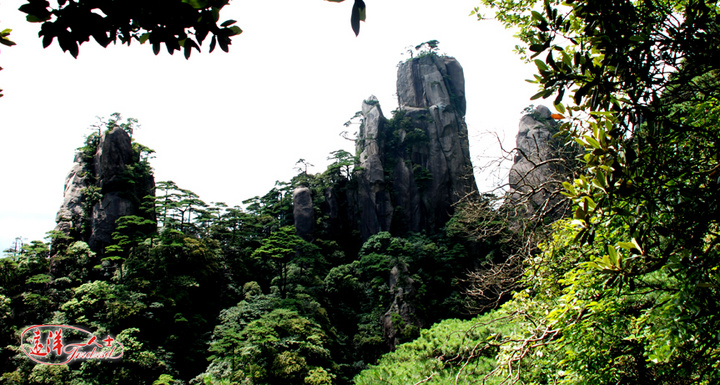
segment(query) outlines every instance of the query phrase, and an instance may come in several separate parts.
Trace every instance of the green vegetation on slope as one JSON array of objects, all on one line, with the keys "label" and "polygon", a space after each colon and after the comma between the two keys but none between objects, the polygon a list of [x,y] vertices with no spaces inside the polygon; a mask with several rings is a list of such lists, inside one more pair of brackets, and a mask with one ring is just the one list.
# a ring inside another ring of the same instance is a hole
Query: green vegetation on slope
[{"label": "green vegetation on slope", "polygon": [[[0,260],[0,339],[1,383],[26,384],[57,382],[81,384],[128,383],[348,384],[358,372],[400,343],[419,337],[421,329],[448,317],[466,317],[462,277],[494,247],[491,241],[478,246],[457,234],[405,234],[404,238],[383,231],[362,243],[357,232],[339,232],[329,224],[328,213],[322,210],[328,188],[348,197],[356,187],[353,174],[354,158],[344,151],[332,152],[332,163],[324,173],[308,174],[304,169],[290,182],[278,184],[265,195],[245,200],[245,208],[231,207],[221,203],[207,204],[196,194],[169,181],[156,183],[155,197],[144,197],[143,216],[123,216],[117,221],[112,243],[96,253],[84,242],[54,231],[50,243],[34,242]],[[33,363],[16,346],[20,331],[33,324],[78,325],[99,335],[112,335],[126,347],[126,353],[119,362],[88,361],[53,367]],[[311,242],[298,236],[293,225],[292,191],[300,185],[311,190],[317,225]],[[81,151],[91,158],[99,143],[97,134],[92,133]],[[149,167],[131,169],[137,179],[152,174]],[[343,229],[351,229],[355,224],[345,223]],[[114,127],[119,117],[107,123]]]},{"label": "green vegetation on slope", "polygon": [[[411,344],[401,347],[356,378],[358,383],[389,375],[392,383],[470,383],[484,380],[532,384],[714,384],[720,379],[720,241],[719,234],[720,141],[720,84],[717,52],[720,47],[720,10],[716,2],[694,1],[543,1],[486,1],[482,2],[497,9],[497,18],[509,26],[519,27],[520,52],[539,67],[535,79],[541,89],[535,98],[555,96],[555,107],[569,118],[561,129],[586,150],[582,158],[585,174],[564,184],[566,196],[573,201],[573,217],[554,223],[552,237],[541,244],[539,252],[524,261],[524,275],[512,299],[501,306],[500,314],[488,313],[483,319],[456,325],[454,331],[462,333],[472,325],[481,327],[494,319],[507,324],[507,331],[489,339],[477,338],[463,344],[466,350],[497,349],[494,364],[478,356],[465,359],[467,366],[482,368],[478,374],[457,382],[447,376],[449,366],[438,366],[440,351],[429,354]],[[440,328],[430,330],[430,339],[445,335]],[[572,92],[571,105],[565,106],[564,94]]]}]

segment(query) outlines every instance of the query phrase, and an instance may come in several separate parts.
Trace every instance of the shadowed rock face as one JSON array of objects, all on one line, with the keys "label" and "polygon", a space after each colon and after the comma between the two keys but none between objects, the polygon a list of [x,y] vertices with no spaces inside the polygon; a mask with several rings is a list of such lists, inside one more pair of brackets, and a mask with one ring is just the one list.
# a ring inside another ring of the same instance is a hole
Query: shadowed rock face
[{"label": "shadowed rock face", "polygon": [[66,179],[63,203],[56,217],[57,230],[75,239],[87,242],[93,251],[101,253],[106,245],[111,242],[117,219],[127,215],[140,215],[140,203],[145,196],[154,194],[154,179],[151,174],[137,176],[129,172],[140,162],[139,154],[134,151],[130,135],[119,127],[102,134],[97,149],[92,159],[85,159],[80,151],[76,153],[73,166]]},{"label": "shadowed rock face", "polygon": [[311,241],[314,227],[314,215],[311,191],[308,187],[298,187],[293,192],[293,208],[294,224],[298,235],[307,241]]},{"label": "shadowed rock face", "polygon": [[470,158],[467,128],[464,121],[465,106],[463,69],[455,59],[430,55],[403,63],[398,68],[397,92],[399,101],[399,114],[392,123],[384,117],[377,99],[372,96],[362,104],[363,124],[358,134],[356,149],[359,154],[359,170],[356,175],[358,185],[357,198],[361,236],[363,240],[381,231],[389,231],[398,235],[408,232],[433,232],[439,230],[452,215],[454,203],[469,194],[477,194]]}]

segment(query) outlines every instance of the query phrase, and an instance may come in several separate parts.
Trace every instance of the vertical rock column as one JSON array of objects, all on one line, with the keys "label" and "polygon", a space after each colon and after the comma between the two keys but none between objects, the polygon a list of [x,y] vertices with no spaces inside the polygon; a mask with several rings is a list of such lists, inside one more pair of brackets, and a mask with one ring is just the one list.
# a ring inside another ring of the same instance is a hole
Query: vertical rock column
[{"label": "vertical rock column", "polygon": [[134,167],[140,162],[139,155],[133,148],[130,135],[121,128],[117,127],[103,133],[94,156],[89,160],[84,158],[80,152],[76,153],[74,164],[66,179],[63,203],[56,217],[56,229],[76,240],[86,241],[92,250],[102,254],[104,247],[112,242],[112,234],[115,230],[117,218],[129,215],[143,215],[140,210],[141,203],[145,196],[154,195],[154,179],[151,173],[144,174],[133,172]]},{"label": "vertical rock column", "polygon": [[408,232],[434,232],[442,228],[453,213],[453,205],[467,195],[478,194],[470,159],[468,134],[464,119],[466,105],[465,98],[463,69],[454,58],[429,55],[402,63],[398,68],[397,89],[400,113],[395,119],[404,119],[402,124],[390,125],[383,115],[376,98],[372,96],[362,105],[363,123],[356,142],[360,171],[356,173],[358,184],[358,206],[360,232],[363,240],[380,231],[390,231],[397,234]]},{"label": "vertical rock column", "polygon": [[357,202],[359,214],[360,233],[363,240],[381,231],[389,231],[393,213],[393,207],[390,194],[386,189],[387,183],[385,176],[385,145],[384,138],[385,120],[376,97],[372,96],[362,103],[363,124],[360,129],[356,141],[356,149],[359,154],[359,168],[355,176],[358,182]]},{"label": "vertical rock column", "polygon": [[309,188],[305,187],[298,187],[293,192],[293,209],[294,223],[298,236],[309,242],[313,239],[314,221],[314,216],[312,194]]}]

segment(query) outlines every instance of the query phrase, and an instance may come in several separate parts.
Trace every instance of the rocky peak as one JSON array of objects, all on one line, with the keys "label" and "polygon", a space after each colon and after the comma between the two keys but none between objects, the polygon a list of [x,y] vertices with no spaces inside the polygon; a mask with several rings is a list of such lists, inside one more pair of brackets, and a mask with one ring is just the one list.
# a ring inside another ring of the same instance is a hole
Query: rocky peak
[{"label": "rocky peak", "polygon": [[94,158],[94,170],[98,181],[98,185],[102,190],[111,191],[118,189],[125,179],[124,174],[129,166],[133,165],[139,161],[137,154],[133,151],[131,138],[126,131],[119,128],[115,128],[102,134],[98,148]]},{"label": "rocky peak", "polygon": [[381,148],[386,143],[380,138],[383,133],[384,124],[385,119],[377,99],[373,94],[368,99],[364,100],[362,104],[361,110],[363,118],[363,123],[360,127],[356,141],[356,151],[359,155],[359,166],[366,171],[365,176],[368,181],[377,182],[382,182],[384,179],[384,174],[382,166],[383,152]]},{"label": "rocky peak", "polygon": [[400,108],[392,119],[386,119],[376,98],[372,96],[363,102],[362,111],[363,123],[356,142],[360,169],[356,174],[358,182],[358,204],[360,215],[360,232],[363,239],[381,231],[390,231],[396,234],[408,232],[438,231],[452,215],[454,204],[467,195],[477,193],[469,151],[468,132],[464,121],[465,105],[463,69],[454,58],[429,55],[400,64],[398,70],[397,91]]},{"label": "rocky peak", "polygon": [[[359,213],[360,234],[363,240],[381,231],[388,231],[395,235],[403,235],[408,232],[421,232],[432,233],[440,231],[453,214],[455,204],[463,198],[478,194],[469,152],[468,130],[464,120],[466,107],[463,69],[455,58],[427,55],[398,65],[397,90],[399,108],[392,119],[386,119],[376,98],[372,96],[362,103],[363,123],[359,131],[356,146],[360,161],[355,176],[357,184],[356,208]],[[406,325],[423,326],[415,315],[415,306],[407,296],[415,291],[415,283],[409,278],[399,279],[403,266],[393,266],[387,286],[392,294],[392,302],[381,319],[385,340],[392,349],[398,342],[397,334],[399,326],[393,318],[399,316]]]},{"label": "rocky peak", "polygon": [[451,57],[443,57],[435,55],[428,55],[407,61],[399,65],[398,69],[397,84],[398,104],[401,109],[425,108],[452,106],[462,118],[466,112],[466,105],[464,85],[464,72],[458,61]]},{"label": "rocky peak", "polygon": [[104,247],[112,242],[112,234],[115,230],[115,223],[119,217],[130,215],[147,216],[151,214],[141,212],[140,205],[145,196],[154,195],[154,179],[148,167],[143,171],[139,153],[133,148],[132,141],[128,133],[118,126],[103,133],[93,147],[91,143],[76,152],[73,166],[66,179],[63,202],[56,217],[56,229],[74,239],[86,241],[94,252],[103,253]]},{"label": "rocky peak", "polygon": [[84,198],[86,190],[89,185],[87,173],[87,166],[81,151],[77,151],[75,154],[73,165],[65,180],[63,198],[63,202],[56,216],[56,221],[57,225],[55,230],[65,234],[73,238],[79,236],[83,228],[83,223],[87,216],[85,208],[83,204],[86,200]]}]

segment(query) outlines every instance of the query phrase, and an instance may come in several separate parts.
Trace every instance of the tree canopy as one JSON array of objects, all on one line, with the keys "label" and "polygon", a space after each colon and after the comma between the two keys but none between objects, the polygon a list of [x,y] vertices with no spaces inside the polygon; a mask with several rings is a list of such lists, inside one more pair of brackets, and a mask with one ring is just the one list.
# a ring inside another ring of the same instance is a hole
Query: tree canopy
[{"label": "tree canopy", "polygon": [[220,10],[229,4],[229,0],[172,0],[148,2],[144,1],[119,2],[108,0],[80,1],[59,1],[55,6],[44,0],[29,0],[18,9],[27,14],[27,21],[42,23],[39,35],[43,40],[44,47],[48,47],[56,39],[61,48],[76,58],[79,52],[79,46],[92,38],[99,44],[104,47],[119,40],[123,44],[131,44],[133,40],[142,43],[148,42],[152,45],[154,53],[158,54],[163,43],[170,54],[182,48],[186,57],[190,56],[193,48],[198,50],[207,36],[211,34],[210,49],[211,53],[218,44],[222,50],[227,52],[231,37],[239,34],[243,31],[235,25],[235,20],[220,21]]},{"label": "tree canopy", "polygon": [[[28,22],[41,23],[39,35],[42,39],[44,47],[48,47],[56,40],[61,49],[76,58],[79,53],[79,46],[92,38],[103,47],[116,42],[129,45],[134,41],[142,43],[149,42],[155,54],[159,53],[163,45],[170,54],[182,50],[186,58],[190,57],[193,49],[199,51],[206,38],[210,36],[209,52],[212,52],[218,45],[223,51],[228,52],[232,37],[241,34],[242,30],[233,19],[220,22],[220,12],[231,0],[182,0],[146,1],[136,0],[120,2],[109,0],[85,0],[75,1],[61,0],[54,4],[46,0],[28,0],[18,9],[27,14]],[[356,35],[359,34],[359,22],[365,20],[365,5],[363,0],[355,0],[351,13],[351,26]],[[0,35],[0,43],[7,45],[13,44],[7,37],[11,31],[5,30]],[[334,2],[341,2],[345,0],[327,0]]]}]

